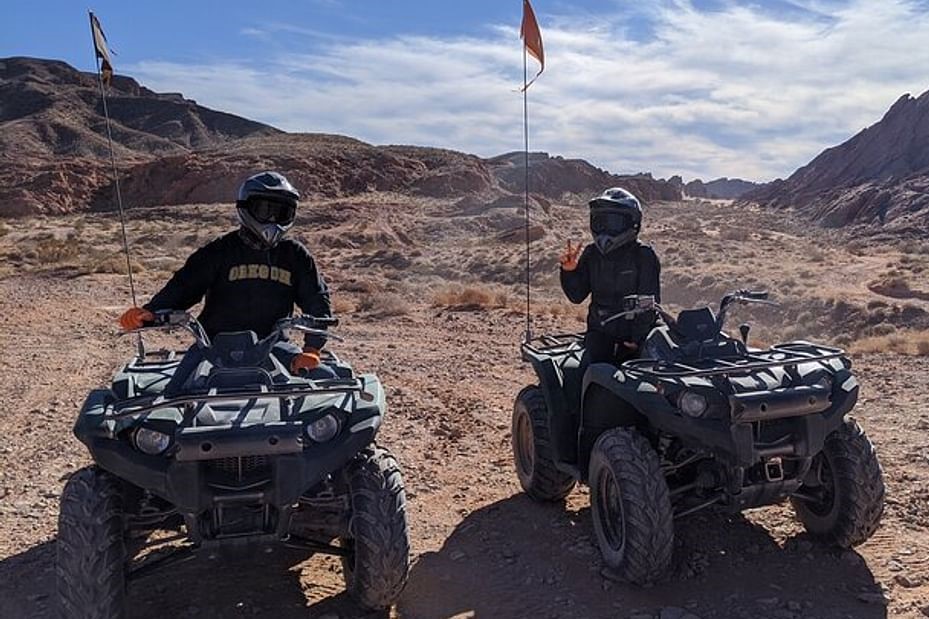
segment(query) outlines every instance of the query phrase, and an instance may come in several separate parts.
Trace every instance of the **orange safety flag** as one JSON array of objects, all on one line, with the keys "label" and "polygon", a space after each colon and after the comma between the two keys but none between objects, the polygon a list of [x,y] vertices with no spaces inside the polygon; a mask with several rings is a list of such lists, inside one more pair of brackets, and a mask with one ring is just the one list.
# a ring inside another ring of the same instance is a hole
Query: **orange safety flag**
[{"label": "orange safety flag", "polygon": [[113,69],[110,57],[110,53],[107,46],[107,41],[99,22],[96,16],[91,11],[90,16],[91,27],[95,50],[96,57],[101,60],[100,69],[102,79],[106,86],[110,84],[113,74]]},{"label": "orange safety flag", "polygon": [[533,79],[524,85],[524,89],[528,88],[544,70],[544,55],[543,44],[540,30],[533,10],[529,0],[523,0],[523,14],[520,35],[524,42],[526,52],[540,62],[540,69]]}]

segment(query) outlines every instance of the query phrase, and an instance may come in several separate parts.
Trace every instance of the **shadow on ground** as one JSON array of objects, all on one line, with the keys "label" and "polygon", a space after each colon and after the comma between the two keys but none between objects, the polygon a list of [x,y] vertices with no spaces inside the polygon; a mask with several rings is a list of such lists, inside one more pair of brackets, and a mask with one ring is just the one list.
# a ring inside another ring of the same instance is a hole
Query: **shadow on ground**
[{"label": "shadow on ground", "polygon": [[[127,599],[128,617],[141,619],[190,618],[273,617],[277,619],[309,619],[333,613],[344,619],[349,617],[369,619],[386,618],[388,613],[364,613],[344,594],[340,572],[323,570],[323,585],[300,581],[305,554],[288,550],[269,556],[258,555],[252,559],[221,563],[200,557],[157,571],[131,584]],[[7,619],[54,617],[55,591],[55,542],[50,541],[0,561],[0,617]],[[319,574],[321,558],[313,557],[308,564],[307,579]]]},{"label": "shadow on ground", "polygon": [[662,608],[681,607],[701,617],[886,617],[886,608],[880,604],[867,604],[857,599],[864,587],[879,591],[872,574],[859,554],[817,546],[805,535],[792,539],[782,549],[763,528],[738,515],[707,513],[678,523],[674,575],[664,582],[645,589],[614,582],[602,576],[598,550],[594,547],[588,507],[574,512],[561,505],[542,506],[518,494],[469,514],[438,551],[420,556],[397,611],[401,619],[431,619],[455,617],[493,618],[552,617],[618,618],[638,614],[659,614]]}]

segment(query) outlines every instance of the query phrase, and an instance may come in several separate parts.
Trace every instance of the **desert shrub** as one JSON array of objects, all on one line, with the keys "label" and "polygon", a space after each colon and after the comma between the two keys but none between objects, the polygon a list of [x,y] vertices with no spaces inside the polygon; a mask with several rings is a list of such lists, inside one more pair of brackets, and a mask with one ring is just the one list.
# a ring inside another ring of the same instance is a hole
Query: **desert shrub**
[{"label": "desert shrub", "polygon": [[872,300],[867,303],[867,309],[869,310],[884,309],[889,307],[888,303],[881,300]]},{"label": "desert shrub", "polygon": [[721,230],[719,236],[720,239],[741,242],[749,240],[751,235],[748,229],[736,227],[726,227]]},{"label": "desert shrub", "polygon": [[355,305],[349,299],[339,296],[332,300],[331,307],[332,312],[337,316],[343,314],[347,314],[353,312],[355,309]]},{"label": "desert shrub", "polygon": [[34,252],[36,261],[45,264],[57,264],[76,259],[80,254],[80,245],[72,240],[64,240],[52,238],[45,238],[37,243]]},{"label": "desert shrub", "polygon": [[358,311],[366,313],[373,317],[386,317],[404,315],[410,313],[411,309],[409,302],[395,293],[386,292],[384,293],[378,293],[364,294],[360,299],[357,307]]},{"label": "desert shrub", "polygon": [[916,341],[915,346],[916,352],[918,356],[929,356],[929,335],[923,334],[922,338]]},{"label": "desert shrub", "polygon": [[373,294],[378,290],[378,286],[369,280],[359,280],[353,279],[338,285],[338,290],[342,291],[358,293],[369,295]]},{"label": "desert shrub", "polygon": [[450,286],[436,292],[433,298],[433,306],[446,308],[458,311],[474,311],[505,307],[508,302],[508,294],[504,291],[485,287],[467,286]]},{"label": "desert shrub", "polygon": [[906,332],[898,331],[889,335],[865,337],[854,342],[850,345],[850,350],[854,353],[868,353],[891,352],[910,355],[929,356],[929,331],[910,331]]},{"label": "desert shrub", "polygon": [[[82,271],[86,273],[113,274],[127,274],[128,272],[125,255],[122,253],[116,253],[98,257],[84,265]],[[141,272],[145,270],[143,265],[133,259],[131,263],[133,272]]]}]

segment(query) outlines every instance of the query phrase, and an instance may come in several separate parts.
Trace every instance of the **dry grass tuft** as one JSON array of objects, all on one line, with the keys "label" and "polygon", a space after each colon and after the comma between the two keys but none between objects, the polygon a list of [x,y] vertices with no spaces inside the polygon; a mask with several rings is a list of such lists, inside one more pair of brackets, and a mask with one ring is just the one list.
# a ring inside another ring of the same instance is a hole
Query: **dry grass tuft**
[{"label": "dry grass tuft", "polygon": [[386,292],[378,294],[365,294],[360,299],[357,308],[358,311],[366,313],[372,317],[384,317],[397,316],[409,314],[411,310],[411,306],[409,302],[395,293]]},{"label": "dry grass tuft", "polygon": [[507,292],[484,287],[466,286],[449,286],[438,291],[433,298],[433,307],[441,307],[456,311],[483,311],[495,308],[503,308],[507,306],[509,300]]},{"label": "dry grass tuft", "polygon": [[344,297],[339,296],[332,300],[331,309],[334,315],[348,314],[356,310],[355,304]]},{"label": "dry grass tuft", "polygon": [[929,331],[907,332],[900,331],[887,335],[867,337],[852,343],[849,350],[854,353],[881,353],[892,352],[916,356],[929,356]]}]

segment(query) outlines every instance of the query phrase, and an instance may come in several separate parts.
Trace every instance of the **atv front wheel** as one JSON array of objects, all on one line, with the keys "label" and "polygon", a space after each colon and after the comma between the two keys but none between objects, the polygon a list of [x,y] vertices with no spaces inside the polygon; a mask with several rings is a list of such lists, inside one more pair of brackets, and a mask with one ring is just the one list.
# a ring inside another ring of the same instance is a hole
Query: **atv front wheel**
[{"label": "atv front wheel", "polygon": [[790,498],[797,516],[809,533],[839,547],[848,548],[863,543],[874,533],[880,522],[884,506],[884,486],[881,468],[873,445],[856,421],[849,419],[827,437],[822,451],[814,458],[810,472],[805,479],[811,481],[801,486],[800,491],[804,496]]},{"label": "atv front wheel", "polygon": [[604,562],[624,580],[637,584],[647,584],[660,578],[670,567],[674,542],[673,515],[667,483],[661,470],[658,455],[647,440],[633,429],[616,428],[604,432],[595,443],[591,453],[589,469],[590,498],[594,529]]},{"label": "atv front wheel", "polygon": [[517,476],[524,491],[531,497],[540,501],[559,501],[564,499],[575,486],[575,478],[558,470],[555,465],[549,431],[547,406],[541,390],[537,385],[524,387],[516,398],[513,411],[511,439]]},{"label": "atv front wheel", "polygon": [[61,494],[58,526],[56,575],[60,616],[72,619],[116,619],[124,617],[124,605],[127,555],[125,547],[121,491],[117,478],[92,465],[75,472],[70,478]]},{"label": "atv front wheel", "polygon": [[348,476],[352,512],[349,527],[349,536],[342,543],[352,551],[342,559],[343,574],[349,594],[366,610],[381,610],[390,607],[397,599],[406,583],[408,575],[410,542],[405,510],[406,498],[400,467],[395,458],[386,450],[372,445],[361,453],[349,467]]}]

